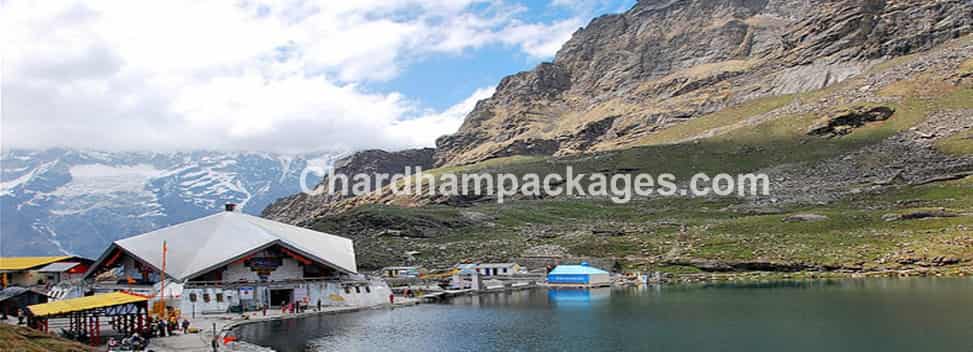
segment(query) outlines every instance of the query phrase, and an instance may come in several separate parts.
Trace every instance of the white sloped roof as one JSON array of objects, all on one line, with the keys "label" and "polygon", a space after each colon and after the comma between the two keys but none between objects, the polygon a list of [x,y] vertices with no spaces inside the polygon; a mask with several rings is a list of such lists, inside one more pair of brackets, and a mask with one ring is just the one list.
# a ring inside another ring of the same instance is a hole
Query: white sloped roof
[{"label": "white sloped roof", "polygon": [[59,262],[57,263],[52,263],[45,266],[41,268],[36,270],[36,271],[44,273],[51,272],[63,272],[67,271],[80,264],[81,263],[75,262]]},{"label": "white sloped roof", "polygon": [[254,251],[277,243],[313,260],[350,273],[357,273],[353,242],[349,239],[236,212],[220,212],[220,213],[117,241],[114,244],[158,269],[162,268],[162,242],[167,242],[166,272],[169,276],[180,281],[199,275]]}]

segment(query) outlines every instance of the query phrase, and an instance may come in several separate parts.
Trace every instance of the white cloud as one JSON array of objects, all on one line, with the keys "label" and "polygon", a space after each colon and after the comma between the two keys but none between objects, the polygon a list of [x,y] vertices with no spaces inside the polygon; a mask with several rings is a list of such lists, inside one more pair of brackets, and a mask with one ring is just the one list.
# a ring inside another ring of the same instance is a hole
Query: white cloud
[{"label": "white cloud", "polygon": [[180,1],[146,2],[119,1],[49,2],[0,0],[3,49],[2,76],[2,146],[33,149],[60,146],[115,150],[227,149],[290,152],[338,148],[399,148],[431,145],[437,136],[453,132],[476,101],[492,94],[492,88],[477,89],[469,98],[442,112],[421,110],[421,102],[396,92],[377,92],[361,88],[364,83],[394,79],[415,59],[430,55],[449,55],[488,45],[509,45],[537,58],[549,58],[582,22],[581,16],[548,24],[520,20],[525,8],[495,0],[387,0],[303,2],[221,1]]},{"label": "white cloud", "polygon": [[583,23],[580,18],[572,18],[548,25],[544,24],[517,24],[504,29],[501,40],[506,43],[519,46],[522,51],[532,56],[541,58],[554,56],[557,51]]},{"label": "white cloud", "polygon": [[495,89],[491,87],[477,89],[470,97],[440,113],[436,113],[425,115],[420,118],[397,121],[390,130],[394,133],[391,138],[404,140],[410,145],[418,147],[427,145],[428,141],[456,131],[462,123],[467,113],[472,110],[477,102],[493,95]]}]

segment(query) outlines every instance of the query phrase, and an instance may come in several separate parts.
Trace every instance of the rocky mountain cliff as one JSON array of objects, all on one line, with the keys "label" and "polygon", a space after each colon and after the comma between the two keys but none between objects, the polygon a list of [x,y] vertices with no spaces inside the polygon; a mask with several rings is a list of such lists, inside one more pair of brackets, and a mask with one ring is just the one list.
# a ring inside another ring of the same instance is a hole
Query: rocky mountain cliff
[{"label": "rocky mountain cliff", "polygon": [[485,199],[393,195],[387,188],[362,196],[338,198],[295,196],[272,205],[264,214],[270,218],[354,237],[363,269],[411,261],[434,266],[466,260],[510,260],[521,256],[604,259],[645,270],[725,271],[742,270],[810,270],[845,271],[939,270],[940,266],[973,266],[973,81],[973,2],[961,0],[646,0],[622,14],[603,16],[576,32],[551,62],[503,79],[492,97],[479,102],[456,134],[439,138],[435,151],[424,150],[422,156],[363,158],[355,162],[379,171],[386,164],[399,173],[403,165],[439,167],[433,173],[552,173],[570,165],[580,174],[672,173],[684,180],[697,173],[761,173],[771,177],[772,195],[755,197],[648,198],[612,205],[603,198],[521,197],[500,205]]},{"label": "rocky mountain cliff", "polygon": [[927,49],[973,31],[973,2],[962,0],[642,0],[625,13],[602,16],[578,31],[558,52],[554,61],[503,79],[492,97],[478,103],[457,133],[437,140],[437,165],[467,164],[491,158],[513,155],[567,155],[635,146],[656,131],[761,97],[803,92],[824,88],[861,73],[878,62]]},{"label": "rocky mountain cliff", "polygon": [[[257,214],[275,199],[300,191],[299,176],[309,163],[327,167],[336,154],[324,153],[296,157],[264,153],[240,153],[203,151],[180,153],[150,153],[102,152],[62,149],[52,149],[43,151],[7,150],[0,159],[0,230],[2,234],[1,255],[48,255],[68,253],[92,257],[98,255],[112,241],[220,211],[226,202],[237,203],[244,212]],[[312,176],[309,182],[316,183],[319,179]]]},{"label": "rocky mountain cliff", "polygon": [[[357,152],[334,161],[333,175],[343,175],[353,182],[352,178],[356,175],[362,174],[366,175],[385,174],[389,175],[404,174],[409,167],[411,172],[415,172],[416,168],[427,170],[434,168],[434,148],[425,148],[421,149],[412,149],[395,152],[388,152],[380,150],[368,150]],[[295,194],[278,200],[263,210],[261,216],[271,219],[297,224],[303,224],[310,220],[335,212],[340,201],[351,198],[351,194],[327,191],[330,185],[329,178],[325,175],[315,189],[320,193],[312,195],[301,193]],[[389,184],[390,179],[376,180],[369,178],[369,189],[379,189]],[[335,187],[340,188],[342,184],[336,183]]]}]

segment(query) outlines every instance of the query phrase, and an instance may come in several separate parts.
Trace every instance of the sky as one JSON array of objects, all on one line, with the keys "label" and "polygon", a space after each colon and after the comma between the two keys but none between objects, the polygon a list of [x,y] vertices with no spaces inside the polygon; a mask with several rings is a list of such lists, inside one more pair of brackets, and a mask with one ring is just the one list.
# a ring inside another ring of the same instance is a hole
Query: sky
[{"label": "sky", "polygon": [[635,0],[552,0],[520,2],[501,0],[208,1],[62,1],[0,0],[0,40],[3,44],[0,66],[0,145],[4,150],[61,147],[114,151],[238,150],[295,154],[320,151],[377,148],[389,150],[433,146],[437,137],[455,132],[476,101],[489,97],[501,78],[551,60],[559,47],[578,29],[600,14],[621,12],[632,6]]}]

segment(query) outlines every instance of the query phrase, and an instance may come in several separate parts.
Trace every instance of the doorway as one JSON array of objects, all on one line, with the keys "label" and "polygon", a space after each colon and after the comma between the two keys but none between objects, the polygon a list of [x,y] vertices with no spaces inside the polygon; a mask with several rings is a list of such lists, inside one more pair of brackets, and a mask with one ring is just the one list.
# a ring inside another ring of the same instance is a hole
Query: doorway
[{"label": "doorway", "polygon": [[285,304],[292,302],[293,298],[293,289],[270,289],[270,306],[277,308],[281,307],[282,303]]}]

